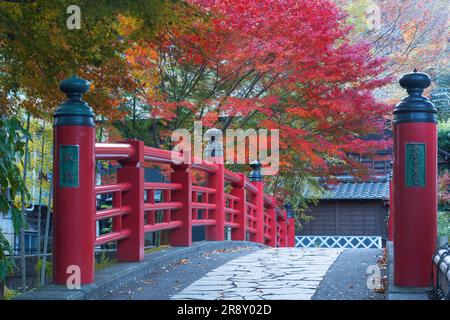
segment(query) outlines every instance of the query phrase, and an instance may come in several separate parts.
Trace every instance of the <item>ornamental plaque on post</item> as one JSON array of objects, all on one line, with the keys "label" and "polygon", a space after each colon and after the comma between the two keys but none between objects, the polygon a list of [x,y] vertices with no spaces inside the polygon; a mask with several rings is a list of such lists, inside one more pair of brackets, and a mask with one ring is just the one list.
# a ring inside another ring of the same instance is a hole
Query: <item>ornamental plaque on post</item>
[{"label": "ornamental plaque on post", "polygon": [[[79,278],[82,284],[93,283],[94,277],[95,214],[96,210],[95,195],[95,126],[93,110],[83,101],[82,96],[89,88],[88,81],[76,77],[72,77],[60,82],[60,89],[66,94],[68,99],[59,106],[54,115],[54,157],[53,161],[54,171],[53,185],[54,189],[54,205],[53,226],[54,232],[53,279],[55,283],[66,285],[69,277]],[[69,270],[78,270],[80,275],[73,275]]]},{"label": "ornamental plaque on post", "polygon": [[430,87],[431,81],[428,75],[414,70],[414,72],[406,74],[400,79],[400,85],[407,90],[408,94],[394,109],[394,118],[393,122],[394,140],[393,190],[394,232],[394,284],[398,286],[413,287],[427,287],[431,285],[432,273],[432,257],[434,253],[437,236],[437,110],[430,100],[422,94],[425,88]]}]

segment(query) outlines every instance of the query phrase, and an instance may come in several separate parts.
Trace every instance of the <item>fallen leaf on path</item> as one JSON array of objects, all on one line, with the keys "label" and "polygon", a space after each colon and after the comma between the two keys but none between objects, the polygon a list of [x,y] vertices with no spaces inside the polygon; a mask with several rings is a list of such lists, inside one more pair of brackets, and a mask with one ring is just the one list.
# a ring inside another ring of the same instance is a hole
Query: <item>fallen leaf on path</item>
[{"label": "fallen leaf on path", "polygon": [[184,258],[180,260],[179,259],[178,264],[186,264],[190,262],[188,258]]}]

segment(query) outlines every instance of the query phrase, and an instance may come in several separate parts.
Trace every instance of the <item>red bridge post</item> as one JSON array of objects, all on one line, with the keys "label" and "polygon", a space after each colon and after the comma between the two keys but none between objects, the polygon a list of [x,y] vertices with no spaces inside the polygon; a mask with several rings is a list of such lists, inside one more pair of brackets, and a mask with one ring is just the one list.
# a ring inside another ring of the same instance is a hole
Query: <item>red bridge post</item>
[{"label": "red bridge post", "polygon": [[282,218],[280,218],[281,220],[279,223],[281,228],[280,241],[280,246],[282,247],[286,247],[287,245],[287,220],[286,211],[282,211]]},{"label": "red bridge post", "polygon": [[244,241],[247,239],[246,236],[247,215],[246,208],[246,191],[244,187],[245,181],[245,176],[243,173],[239,173],[241,179],[239,183],[232,185],[233,189],[232,188],[231,194],[239,198],[237,206],[235,209],[239,211],[236,222],[239,224],[239,228],[232,229],[231,236],[232,240],[240,241]]},{"label": "red bridge post", "polygon": [[173,220],[178,220],[182,222],[181,226],[171,231],[170,238],[170,244],[173,246],[192,246],[192,173],[191,164],[181,164],[179,165],[173,165],[172,168],[174,170],[171,175],[171,183],[178,183],[182,185],[182,189],[174,191],[172,195],[172,202],[181,202],[182,207],[172,212]]},{"label": "red bridge post", "polygon": [[286,203],[285,206],[287,217],[287,247],[295,247],[295,222],[296,224],[294,212],[292,209],[292,205],[290,203]]},{"label": "red bridge post", "polygon": [[414,287],[427,287],[431,285],[432,273],[432,258],[435,251],[437,236],[437,118],[437,111],[433,104],[421,93],[432,83],[427,74],[415,72],[404,75],[400,80],[400,85],[407,90],[409,96],[405,97],[394,109],[394,164],[393,168],[394,226],[394,283],[399,286]]},{"label": "red bridge post", "polygon": [[129,159],[120,162],[122,167],[117,170],[117,183],[127,182],[131,184],[131,189],[122,195],[122,203],[118,206],[128,206],[130,210],[129,214],[122,217],[117,217],[117,222],[122,221],[121,228],[130,230],[130,237],[117,242],[117,257],[118,261],[142,261],[144,257],[144,166],[144,145],[143,141],[133,140],[129,140],[124,142],[133,146],[135,151],[133,156]]},{"label": "red bridge post", "polygon": [[209,172],[207,175],[207,179],[206,183],[207,187],[213,189],[215,192],[209,195],[208,203],[214,205],[215,207],[212,211],[213,215],[208,214],[208,219],[215,220],[215,223],[206,227],[205,232],[205,239],[209,241],[225,241],[225,184],[225,172],[223,155],[222,132],[221,130],[214,128],[206,131],[204,136],[210,138],[205,150],[205,160],[206,160],[215,164],[217,170],[214,172]]},{"label": "red bridge post", "polygon": [[222,156],[218,155],[219,156],[212,157],[212,162],[216,163],[217,170],[216,172],[208,174],[207,185],[210,188],[215,189],[215,193],[211,195],[210,203],[213,203],[215,206],[213,219],[215,220],[215,224],[207,227],[205,231],[205,236],[206,240],[211,241],[225,241],[225,213],[224,209],[225,205],[225,193],[224,189],[225,185],[224,176],[224,165]]},{"label": "red bridge post", "polygon": [[68,277],[79,271],[81,285],[94,282],[94,255],[96,200],[95,195],[95,129],[94,114],[91,108],[82,100],[82,96],[89,88],[89,83],[85,80],[76,77],[72,77],[60,82],[60,89],[67,95],[68,100],[62,103],[54,114],[54,143],[53,164],[54,180],[53,178],[54,202],[53,229],[53,281],[57,284],[67,284]]},{"label": "red bridge post", "polygon": [[264,186],[263,177],[261,173],[261,164],[259,161],[255,161],[250,164],[253,170],[249,173],[249,181],[253,183],[257,190],[257,194],[255,195],[256,215],[256,227],[257,231],[253,239],[254,242],[260,243],[264,243]]}]

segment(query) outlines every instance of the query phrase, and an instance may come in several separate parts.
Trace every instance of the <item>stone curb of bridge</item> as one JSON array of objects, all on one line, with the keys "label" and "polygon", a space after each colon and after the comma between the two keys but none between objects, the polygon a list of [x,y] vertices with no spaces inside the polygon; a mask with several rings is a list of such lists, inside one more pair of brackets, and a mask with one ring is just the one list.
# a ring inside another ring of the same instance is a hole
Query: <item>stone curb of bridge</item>
[{"label": "stone curb of bridge", "polygon": [[101,270],[96,273],[96,282],[93,284],[84,285],[78,290],[70,290],[65,286],[52,284],[46,287],[31,291],[17,297],[13,300],[93,300],[100,299],[110,291],[136,280],[140,280],[144,278],[150,273],[159,271],[165,266],[183,259],[198,255],[215,250],[245,247],[250,247],[269,248],[261,244],[245,241],[225,241],[221,242],[211,241],[195,242],[191,247],[173,247],[152,253],[146,254],[143,261],[139,263],[118,263]]}]

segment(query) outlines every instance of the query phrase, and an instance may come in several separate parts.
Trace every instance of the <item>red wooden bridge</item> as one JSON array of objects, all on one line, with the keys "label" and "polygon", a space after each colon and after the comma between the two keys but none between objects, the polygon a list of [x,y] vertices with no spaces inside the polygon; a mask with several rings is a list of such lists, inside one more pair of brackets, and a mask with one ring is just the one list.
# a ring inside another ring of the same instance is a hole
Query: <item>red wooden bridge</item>
[{"label": "red wooden bridge", "polygon": [[[226,228],[231,229],[231,240],[247,240],[275,247],[294,246],[295,224],[293,215],[288,217],[286,211],[278,206],[274,198],[264,193],[264,185],[259,164],[252,164],[253,170],[247,178],[244,174],[230,171],[225,168],[222,159],[216,157],[210,162],[193,158],[190,164],[174,164],[172,151],[146,147],[142,141],[131,140],[120,143],[95,143],[95,127],[93,111],[80,97],[88,88],[88,82],[78,78],[71,78],[61,83],[61,90],[65,92],[69,99],[61,105],[55,115],[54,190],[54,283],[65,285],[73,265],[80,268],[82,284],[94,282],[94,247],[117,241],[117,261],[141,261],[144,257],[144,233],[169,230],[170,246],[190,246],[192,242],[192,226],[205,226],[205,240],[224,241]],[[95,160],[116,160],[122,165],[117,171],[117,180],[114,184],[95,186]],[[173,170],[167,183],[144,182],[144,164],[170,165]],[[112,208],[96,211],[96,195],[112,194]],[[96,222],[112,218],[112,231],[96,237]],[[199,185],[194,183],[193,175],[196,171],[205,174],[205,183]],[[161,192],[162,200],[155,203],[155,192]],[[157,222],[156,213],[163,212],[163,222]]]},{"label": "red wooden bridge", "polygon": [[[117,241],[117,257],[119,261],[141,261],[144,257],[144,233],[169,230],[171,246],[190,246],[192,242],[192,227],[205,226],[206,240],[225,241],[225,229],[231,229],[231,240],[247,240],[275,247],[294,246],[295,223],[294,217],[278,206],[274,198],[264,193],[264,185],[260,163],[254,163],[248,178],[243,174],[232,172],[225,168],[221,157],[212,157],[210,162],[183,155],[192,160],[182,164],[172,159],[180,159],[180,154],[175,154],[171,151],[146,147],[142,141],[131,140],[116,144],[95,143],[95,124],[93,111],[82,99],[82,94],[88,90],[89,82],[73,77],[61,82],[60,88],[69,99],[61,104],[54,116],[54,233],[53,267],[54,283],[65,285],[73,270],[79,270],[82,284],[94,282],[94,247]],[[416,71],[403,76],[400,83],[409,93],[394,109],[394,159],[391,206],[391,227],[394,244],[394,285],[409,287],[428,287],[431,283],[432,267],[431,260],[436,248],[437,226],[437,159],[437,109],[422,93],[431,83],[429,76]],[[95,160],[116,160],[122,165],[117,171],[117,182],[110,185],[95,186]],[[171,165],[170,183],[145,183],[144,178],[144,163]],[[96,211],[96,196],[102,194],[113,194],[113,208]],[[96,222],[111,218],[113,222],[112,232],[96,237]],[[195,185],[193,177],[195,170],[205,175],[205,183]],[[163,223],[154,218],[157,212],[163,212]],[[155,192],[162,193],[162,201],[155,202]]]}]

